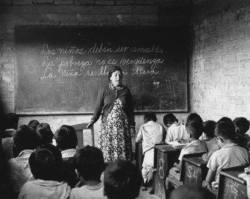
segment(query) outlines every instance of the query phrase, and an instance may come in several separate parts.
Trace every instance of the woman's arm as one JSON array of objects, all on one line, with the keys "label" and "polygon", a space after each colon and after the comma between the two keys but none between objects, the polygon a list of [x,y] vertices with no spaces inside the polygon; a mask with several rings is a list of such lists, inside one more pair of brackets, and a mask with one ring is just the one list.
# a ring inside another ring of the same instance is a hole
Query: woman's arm
[{"label": "woman's arm", "polygon": [[129,123],[131,127],[135,127],[135,123],[134,112],[134,104],[132,95],[129,90],[128,88],[127,104],[127,114],[129,121]]},{"label": "woman's arm", "polygon": [[89,123],[87,127],[89,128],[93,126],[93,125],[98,119],[102,111],[102,110],[104,103],[104,90],[102,89],[100,90],[99,90],[97,98],[97,100],[94,113],[92,117],[90,122]]}]

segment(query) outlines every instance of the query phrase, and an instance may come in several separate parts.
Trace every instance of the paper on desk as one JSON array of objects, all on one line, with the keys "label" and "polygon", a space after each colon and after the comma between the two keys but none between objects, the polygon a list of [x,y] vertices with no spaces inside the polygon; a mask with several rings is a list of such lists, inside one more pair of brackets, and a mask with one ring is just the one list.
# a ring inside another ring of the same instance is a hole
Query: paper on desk
[{"label": "paper on desk", "polygon": [[166,143],[170,145],[173,147],[182,147],[186,145],[186,143],[181,143],[177,141],[174,141]]}]

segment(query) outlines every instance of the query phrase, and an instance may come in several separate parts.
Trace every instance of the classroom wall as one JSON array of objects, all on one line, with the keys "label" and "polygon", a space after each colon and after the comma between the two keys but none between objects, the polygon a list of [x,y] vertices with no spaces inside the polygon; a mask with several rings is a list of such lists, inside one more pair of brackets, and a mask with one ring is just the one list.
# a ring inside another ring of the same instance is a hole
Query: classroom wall
[{"label": "classroom wall", "polygon": [[250,30],[250,0],[212,0],[208,1],[204,0],[196,0],[194,5],[192,21],[193,27],[193,52],[191,57],[190,70],[190,83],[191,105],[191,110],[200,113],[204,119],[218,119],[223,116],[228,116],[233,118],[237,116],[244,116],[250,119]]},{"label": "classroom wall", "polygon": [[[14,28],[17,25],[87,25],[103,26],[108,25],[121,26],[125,25],[170,26],[180,26],[189,24],[189,10],[184,7],[190,2],[187,0],[167,0],[169,1],[161,0],[154,1],[148,0],[1,0],[0,5],[0,88],[2,92],[2,97],[6,108],[6,112],[15,112],[15,100],[16,76],[16,66],[17,68],[15,53]],[[42,122],[47,122],[51,125],[53,130],[57,129],[62,124],[75,124],[90,121],[90,115],[81,115],[39,116],[33,115],[31,116],[21,116],[19,124],[25,124],[32,119],[37,119]],[[137,130],[143,120],[141,115],[136,115],[136,126]],[[176,115],[181,119],[185,119],[186,113]],[[161,123],[163,114],[157,114],[158,119]],[[100,121],[95,127],[96,132],[100,127]]]}]

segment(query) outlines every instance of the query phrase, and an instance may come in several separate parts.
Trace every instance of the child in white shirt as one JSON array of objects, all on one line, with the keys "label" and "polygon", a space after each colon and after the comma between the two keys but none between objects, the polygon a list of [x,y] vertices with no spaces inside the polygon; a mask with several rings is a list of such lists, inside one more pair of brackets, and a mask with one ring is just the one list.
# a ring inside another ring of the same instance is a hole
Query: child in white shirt
[{"label": "child in white shirt", "polygon": [[152,178],[153,177],[154,157],[154,148],[155,144],[161,143],[163,139],[163,135],[164,129],[162,125],[156,122],[157,120],[156,115],[153,113],[146,113],[144,117],[144,124],[140,126],[140,128],[136,138],[136,142],[140,142],[142,139],[142,146],[144,157],[142,167],[142,174],[144,182],[145,183],[149,182]]},{"label": "child in white shirt", "polygon": [[81,180],[81,184],[84,186],[73,188],[71,192],[70,199],[105,199],[103,182],[101,182],[101,175],[104,170],[105,164],[104,166],[104,161],[103,154],[101,150],[95,147],[90,146],[86,146],[78,151],[77,152],[75,156],[76,162],[76,168],[78,172],[79,176]]},{"label": "child in white shirt", "polygon": [[249,156],[248,152],[245,148],[241,147],[235,143],[234,142],[236,136],[235,131],[234,125],[232,121],[223,119],[223,120],[218,121],[217,125],[216,123],[215,134],[222,148],[213,153],[208,162],[207,166],[209,170],[207,174],[206,179],[204,185],[209,189],[213,189],[217,188],[219,181],[219,173],[222,169],[239,166],[243,166],[249,164]]},{"label": "child in white shirt", "polygon": [[166,114],[163,119],[164,124],[168,129],[167,128],[167,133],[165,141],[166,143],[170,143],[176,141],[180,142],[185,141],[187,141],[189,138],[189,136],[184,125],[178,122],[177,118],[171,113],[170,114]]}]

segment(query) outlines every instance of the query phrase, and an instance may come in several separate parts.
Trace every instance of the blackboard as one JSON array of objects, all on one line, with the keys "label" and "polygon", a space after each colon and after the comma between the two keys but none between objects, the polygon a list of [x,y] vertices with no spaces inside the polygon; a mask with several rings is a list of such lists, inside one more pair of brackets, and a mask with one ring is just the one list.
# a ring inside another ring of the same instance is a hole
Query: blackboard
[{"label": "blackboard", "polygon": [[187,65],[188,59],[187,37],[188,39],[187,28],[141,27],[96,27],[62,26],[17,26],[15,29],[15,37],[17,61],[16,80],[16,102],[15,107],[17,113],[92,113],[95,106],[97,94],[99,89],[108,83],[107,75],[110,66],[115,65],[120,65],[124,72],[124,84],[129,87],[133,96],[135,103],[135,110],[139,112],[149,111],[149,110],[158,112],[167,111],[188,111],[188,100],[187,79],[188,69]]}]

